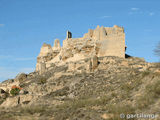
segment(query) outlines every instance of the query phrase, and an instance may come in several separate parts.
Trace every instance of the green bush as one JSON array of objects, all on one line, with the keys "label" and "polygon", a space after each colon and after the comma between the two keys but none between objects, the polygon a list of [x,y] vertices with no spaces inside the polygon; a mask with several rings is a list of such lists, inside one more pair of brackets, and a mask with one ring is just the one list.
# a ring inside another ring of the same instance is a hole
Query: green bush
[{"label": "green bush", "polygon": [[20,89],[18,88],[13,88],[12,90],[11,88],[10,94],[14,96],[18,95],[20,91]]}]

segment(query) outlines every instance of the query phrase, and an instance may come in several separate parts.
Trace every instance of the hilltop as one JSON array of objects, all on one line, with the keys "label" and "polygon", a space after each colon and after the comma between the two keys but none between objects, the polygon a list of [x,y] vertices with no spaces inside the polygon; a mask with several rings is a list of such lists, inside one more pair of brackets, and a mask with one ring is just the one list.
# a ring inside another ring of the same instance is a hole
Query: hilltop
[{"label": "hilltop", "polygon": [[[101,27],[97,27],[96,30],[89,30],[90,32],[84,35],[86,37],[78,38],[71,38],[72,35],[68,30],[66,39],[62,48],[60,46],[59,41],[55,40],[54,48],[47,44],[44,44],[41,49],[40,53],[37,58],[36,70],[34,72],[27,74],[23,73],[19,74],[13,79],[6,80],[0,83],[0,120],[121,120],[120,116],[123,112],[124,115],[131,114],[133,115],[138,114],[150,114],[153,119],[154,116],[158,120],[160,119],[159,113],[160,97],[160,67],[159,63],[148,63],[143,58],[133,57],[125,55],[126,46],[125,45],[124,30],[122,27],[114,26],[113,28]],[[117,44],[110,43],[110,41],[114,41],[114,40],[123,45],[118,47]],[[103,48],[104,43],[108,43],[109,47]],[[98,34],[98,38],[94,36]],[[88,41],[85,44],[84,41]],[[78,47],[80,51],[77,51]],[[122,119],[127,119],[126,117]],[[138,119],[142,120],[142,118]]]},{"label": "hilltop", "polygon": [[[126,114],[129,113],[138,113],[159,114],[159,110],[160,100],[159,101],[160,93],[160,72],[158,64],[145,62],[143,59],[137,58],[129,58],[125,59],[117,57],[102,57],[97,59],[99,63],[96,69],[89,71],[85,71],[85,66],[81,66],[75,70],[70,71],[68,64],[60,66],[53,65],[48,71],[40,75],[39,76],[36,72],[28,74],[21,74],[17,76],[14,80],[9,80],[2,83],[1,82],[1,86],[15,84],[13,83],[19,82],[19,86],[23,88],[18,95],[14,96],[9,96],[6,91],[3,94],[1,90],[1,100],[0,119],[7,120],[11,119],[14,120],[19,119],[28,120],[32,119],[37,120],[67,120],[88,120],[93,119],[97,120],[114,119],[114,120],[119,119],[119,114],[122,113]],[[78,62],[83,65],[83,62],[90,59],[85,59]]]},{"label": "hilltop", "polygon": [[67,62],[73,62],[92,57],[97,56],[95,57],[112,56],[117,56],[123,58],[125,58],[125,52],[126,48],[125,41],[125,35],[124,28],[119,26],[115,25],[112,27],[105,27],[101,26],[100,28],[99,24],[93,31],[93,29],[89,29],[87,34],[86,32],[83,37],[79,38],[72,38],[72,33],[69,31],[67,31],[66,38],[63,42],[63,44],[61,48],[59,39],[54,40],[54,46],[52,47],[51,45],[47,44],[44,43],[37,58],[36,71],[37,72],[42,73],[46,71],[52,64],[61,65],[66,63]]}]

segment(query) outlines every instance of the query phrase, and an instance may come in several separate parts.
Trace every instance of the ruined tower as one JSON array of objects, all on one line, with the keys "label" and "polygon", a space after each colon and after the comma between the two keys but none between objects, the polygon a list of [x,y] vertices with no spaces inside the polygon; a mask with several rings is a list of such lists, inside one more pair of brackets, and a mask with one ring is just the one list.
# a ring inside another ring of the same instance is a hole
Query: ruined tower
[{"label": "ruined tower", "polygon": [[61,47],[58,39],[55,40],[54,45],[52,48],[50,45],[44,44],[41,49],[39,56],[37,58],[37,66],[36,71],[39,71],[39,69],[41,65],[40,63],[44,60],[46,67],[47,68],[53,64],[53,63],[60,64],[72,61],[77,61],[81,59],[90,58],[91,58],[94,56],[100,57],[105,56],[115,56],[123,58],[125,58],[125,47],[126,49],[125,42],[125,37],[124,28],[119,26],[115,25],[112,27],[105,27],[101,26],[100,28],[99,24],[96,28],[97,29],[89,29],[87,34],[86,32],[83,37],[79,38],[72,38],[72,33],[69,31],[67,31],[67,35],[65,40],[63,40],[63,46]]}]

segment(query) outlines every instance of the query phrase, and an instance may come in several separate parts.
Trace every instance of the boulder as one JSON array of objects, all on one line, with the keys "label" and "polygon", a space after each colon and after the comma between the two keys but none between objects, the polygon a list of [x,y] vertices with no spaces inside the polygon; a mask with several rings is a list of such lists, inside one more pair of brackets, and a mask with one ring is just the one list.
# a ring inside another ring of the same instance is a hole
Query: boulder
[{"label": "boulder", "polygon": [[15,79],[15,81],[23,82],[23,81],[27,79],[27,74],[23,73],[21,73],[17,75]]},{"label": "boulder", "polygon": [[9,107],[13,107],[18,105],[19,103],[19,98],[20,100],[19,96],[15,96],[17,97],[8,97],[0,106],[3,107],[7,107],[5,108]]},{"label": "boulder", "polygon": [[29,102],[35,97],[32,95],[26,94],[28,95],[20,95],[12,97],[8,97],[0,106],[1,107],[6,107],[4,108],[10,107],[14,107],[20,104],[30,103]]},{"label": "boulder", "polygon": [[26,90],[23,89],[18,93],[24,95],[30,93]]}]

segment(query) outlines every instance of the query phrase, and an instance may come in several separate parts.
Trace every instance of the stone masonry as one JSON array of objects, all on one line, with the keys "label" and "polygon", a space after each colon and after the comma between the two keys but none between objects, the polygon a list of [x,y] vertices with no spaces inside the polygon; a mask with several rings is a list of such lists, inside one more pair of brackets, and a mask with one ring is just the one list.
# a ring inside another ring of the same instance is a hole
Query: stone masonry
[{"label": "stone masonry", "polygon": [[[52,48],[51,45],[45,44],[43,44],[39,55],[37,58],[37,60],[36,71],[44,71],[44,67],[43,66],[43,70],[41,70],[43,64],[45,63],[45,69],[49,68],[53,63],[57,65],[61,64],[65,64],[67,62],[74,62],[83,59],[88,58],[92,58],[92,60],[97,61],[97,57],[110,56],[117,56],[123,58],[125,58],[125,37],[124,28],[116,25],[112,26],[114,27],[109,27],[97,26],[96,29],[89,29],[87,34],[86,32],[83,37],[79,38],[72,38],[72,33],[68,31],[67,32],[67,36],[65,40],[63,40],[63,46],[61,47],[58,39],[55,40],[54,45]],[[97,63],[92,61],[92,62],[96,69],[97,66]]]}]

